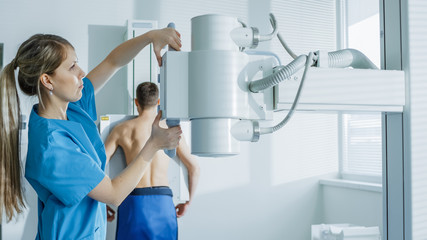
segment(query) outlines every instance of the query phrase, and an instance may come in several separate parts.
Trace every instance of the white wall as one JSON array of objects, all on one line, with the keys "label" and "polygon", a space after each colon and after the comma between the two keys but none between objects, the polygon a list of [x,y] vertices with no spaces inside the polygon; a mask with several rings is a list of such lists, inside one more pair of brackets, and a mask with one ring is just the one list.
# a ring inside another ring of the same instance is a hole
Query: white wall
[{"label": "white wall", "polygon": [[327,224],[344,223],[349,223],[357,225],[369,227],[378,226],[382,233],[382,193],[380,192],[361,189],[353,189],[344,187],[327,185],[322,186],[323,207],[323,223]]},{"label": "white wall", "polygon": [[[302,166],[320,165],[324,162],[335,161],[337,156],[337,144],[333,137],[337,132],[336,118],[332,115],[324,114],[320,118],[325,120],[318,122],[319,116],[298,112],[290,124],[273,136],[265,136],[257,143],[245,143],[239,156],[220,159],[200,159],[202,173],[196,197],[186,216],[179,220],[179,234],[181,239],[310,239],[310,225],[324,222],[323,195],[317,179],[325,177],[336,177],[335,169],[327,168],[307,174]],[[124,26],[128,18],[156,20],[156,13],[160,13],[159,1],[120,1],[104,0],[64,2],[60,1],[0,0],[0,42],[5,43],[5,62],[8,63],[13,58],[19,44],[33,34],[40,32],[57,34],[66,38],[75,46],[80,64],[87,71],[92,69],[120,40],[125,32]],[[97,96],[98,114],[108,113],[121,113],[121,101],[111,101],[111,97],[105,93],[113,89],[124,89],[126,73],[121,72]],[[36,230],[35,195],[29,190],[29,211],[30,215],[25,222],[25,236],[20,235],[15,231],[22,231],[22,219],[18,225],[4,225],[3,239],[27,239],[34,235]],[[248,10],[249,24],[260,27],[262,33],[270,32],[270,27],[267,18],[271,6],[264,0],[250,0]],[[23,113],[27,114],[34,101],[23,97]],[[260,49],[268,49],[268,44],[261,44]],[[118,98],[127,98],[119,93]],[[5,237],[5,230],[11,234]]]}]

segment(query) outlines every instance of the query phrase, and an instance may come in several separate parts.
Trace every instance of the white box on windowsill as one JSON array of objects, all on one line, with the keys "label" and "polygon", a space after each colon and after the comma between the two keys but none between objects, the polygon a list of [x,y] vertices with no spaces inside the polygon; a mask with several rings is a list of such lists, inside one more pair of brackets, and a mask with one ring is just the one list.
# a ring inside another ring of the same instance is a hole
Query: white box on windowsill
[{"label": "white box on windowsill", "polygon": [[381,240],[380,230],[378,226],[372,227],[367,227],[359,226],[348,224],[322,224],[318,225],[312,225],[311,232],[312,230],[312,240]]}]

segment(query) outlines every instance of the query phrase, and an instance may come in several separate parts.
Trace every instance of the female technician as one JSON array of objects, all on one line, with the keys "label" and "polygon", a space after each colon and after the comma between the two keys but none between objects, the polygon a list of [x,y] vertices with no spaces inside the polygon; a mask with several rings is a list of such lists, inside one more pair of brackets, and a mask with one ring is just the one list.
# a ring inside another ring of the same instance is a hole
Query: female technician
[{"label": "female technician", "polygon": [[95,68],[86,76],[77,63],[77,57],[73,47],[67,40],[55,35],[38,34],[31,37],[21,45],[14,60],[3,69],[0,79],[0,137],[1,141],[0,156],[0,217],[4,211],[9,220],[24,207],[22,194],[19,157],[19,142],[18,129],[20,112],[18,95],[15,80],[15,70],[17,71],[19,86],[24,93],[38,96],[39,104],[34,105],[29,120],[28,151],[25,170],[25,176],[38,195],[38,230],[37,239],[105,239],[106,231],[106,214],[105,203],[119,205],[135,187],[143,175],[155,152],[165,148],[171,149],[177,147],[181,132],[179,127],[165,129],[159,128],[160,113],[153,124],[151,136],[132,163],[116,178],[110,179],[104,172],[106,163],[105,150],[94,122],[97,118],[95,106],[95,91],[100,89],[118,69],[130,62],[145,46],[152,43],[160,66],[161,64],[160,50],[167,44],[178,50],[181,46],[179,33],[169,27],[161,30],[154,30],[123,43],[116,48]]}]

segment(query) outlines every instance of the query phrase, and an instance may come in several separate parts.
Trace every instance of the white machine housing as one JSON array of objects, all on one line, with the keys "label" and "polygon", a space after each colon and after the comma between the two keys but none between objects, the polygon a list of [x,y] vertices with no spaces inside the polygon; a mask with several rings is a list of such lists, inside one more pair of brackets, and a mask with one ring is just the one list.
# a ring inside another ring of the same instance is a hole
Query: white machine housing
[{"label": "white machine housing", "polygon": [[192,18],[192,52],[182,52],[168,51],[163,57],[163,65],[160,71],[160,108],[163,112],[163,117],[168,119],[191,120],[192,154],[200,156],[221,156],[234,155],[240,153],[240,142],[233,137],[230,130],[235,123],[242,119],[272,119],[273,101],[273,89],[257,94],[251,93],[248,89],[248,84],[252,79],[270,75],[273,71],[273,67],[279,63],[276,59],[270,56],[252,56],[240,51],[238,46],[228,37],[230,32],[241,25],[236,18],[218,15],[205,15]]}]

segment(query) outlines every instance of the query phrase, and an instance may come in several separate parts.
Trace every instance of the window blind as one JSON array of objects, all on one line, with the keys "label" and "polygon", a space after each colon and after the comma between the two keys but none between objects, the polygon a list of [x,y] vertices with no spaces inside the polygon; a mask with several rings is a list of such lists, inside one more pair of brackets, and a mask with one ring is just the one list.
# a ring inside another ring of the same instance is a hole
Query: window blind
[{"label": "window blind", "polygon": [[341,171],[344,176],[348,175],[359,176],[375,176],[379,179],[381,178],[382,170],[382,137],[381,116],[380,112],[375,114],[343,114],[342,121],[343,121],[342,162],[342,167]]},{"label": "window blind", "polygon": [[[284,128],[273,134],[274,151],[283,153],[273,156],[273,184],[279,184],[321,175],[338,171],[338,130],[337,113],[328,114],[297,112]],[[279,27],[279,31],[286,42],[296,55],[307,54],[311,51],[322,50],[332,51],[337,50],[336,1],[324,0],[309,0],[305,1],[295,0],[271,0],[271,11],[275,16]],[[292,60],[276,37],[270,43],[270,50],[278,55],[283,65],[287,64]],[[282,120],[286,112],[275,113],[275,119]]]},{"label": "window blind", "polygon": [[[276,153],[271,155],[272,161],[272,181],[274,185],[279,185],[285,183],[322,175],[335,172],[338,172],[338,140],[337,142],[338,131],[337,114],[296,112],[288,123],[283,128],[272,134],[272,150]],[[278,121],[282,120],[287,112],[277,112],[274,117]]]},{"label": "window blind", "polygon": [[[336,21],[337,17],[336,8],[336,1],[324,0],[306,0],[308,1],[292,0],[283,1],[281,0],[272,0],[271,10],[275,16],[279,26],[279,31],[290,48],[298,55],[307,54],[311,51],[321,50],[332,51],[337,50],[337,44]],[[271,43],[271,50],[278,54],[283,64],[289,63],[292,59],[281,45],[276,37]]]}]

